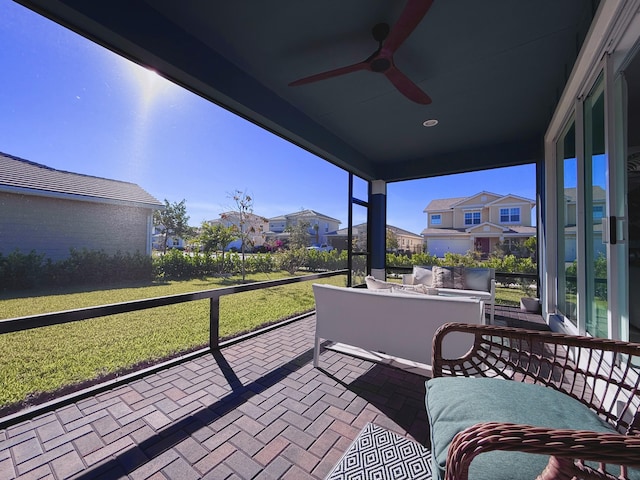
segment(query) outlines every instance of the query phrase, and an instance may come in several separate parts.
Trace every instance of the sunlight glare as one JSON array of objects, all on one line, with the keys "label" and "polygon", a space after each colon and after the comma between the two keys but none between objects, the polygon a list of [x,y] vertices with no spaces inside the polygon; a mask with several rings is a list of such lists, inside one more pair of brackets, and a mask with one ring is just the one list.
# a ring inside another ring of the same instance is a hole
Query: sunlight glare
[{"label": "sunlight glare", "polygon": [[134,79],[138,87],[145,107],[150,107],[161,94],[166,93],[172,84],[153,70],[143,67],[131,62],[131,70]]}]

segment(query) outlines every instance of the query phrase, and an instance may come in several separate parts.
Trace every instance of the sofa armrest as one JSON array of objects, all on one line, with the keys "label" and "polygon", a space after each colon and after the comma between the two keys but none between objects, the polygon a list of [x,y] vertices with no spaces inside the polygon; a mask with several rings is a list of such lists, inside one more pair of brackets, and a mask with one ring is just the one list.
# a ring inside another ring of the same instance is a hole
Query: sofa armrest
[{"label": "sofa armrest", "polygon": [[467,480],[470,464],[475,457],[483,453],[496,450],[515,451],[547,455],[551,455],[549,463],[538,479],[572,478],[600,478],[604,479],[627,478],[624,470],[609,469],[608,475],[584,465],[582,461],[591,461],[611,465],[624,465],[628,467],[640,467],[640,437],[627,435],[579,430],[563,430],[510,423],[487,422],[474,425],[457,434],[450,445],[447,456],[445,480]]},{"label": "sofa armrest", "polygon": [[[640,364],[640,344],[636,343],[534,330],[486,325],[447,323],[438,329],[433,337],[432,358],[433,376],[494,377],[543,385],[567,394],[587,406],[621,433],[640,434],[639,398],[637,394],[640,389],[640,379],[635,366]],[[449,334],[458,339],[461,334],[473,335],[473,347],[464,355],[458,358],[443,357],[443,343]],[[594,395],[591,389],[584,386],[598,384],[598,396]]]}]

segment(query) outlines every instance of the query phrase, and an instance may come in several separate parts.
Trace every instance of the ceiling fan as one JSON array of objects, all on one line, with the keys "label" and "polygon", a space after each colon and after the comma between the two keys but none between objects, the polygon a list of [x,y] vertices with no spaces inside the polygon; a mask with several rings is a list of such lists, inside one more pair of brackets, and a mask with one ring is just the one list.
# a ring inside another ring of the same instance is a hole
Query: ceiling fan
[{"label": "ceiling fan", "polygon": [[366,70],[378,73],[382,73],[388,78],[398,91],[411,100],[420,104],[430,104],[432,99],[394,65],[393,56],[395,52],[409,36],[421,21],[433,3],[433,0],[409,0],[395,25],[391,29],[387,23],[380,23],[374,26],[372,30],[373,37],[379,44],[378,49],[364,61],[358,63],[313,75],[291,82],[288,86],[299,86],[361,70]]}]

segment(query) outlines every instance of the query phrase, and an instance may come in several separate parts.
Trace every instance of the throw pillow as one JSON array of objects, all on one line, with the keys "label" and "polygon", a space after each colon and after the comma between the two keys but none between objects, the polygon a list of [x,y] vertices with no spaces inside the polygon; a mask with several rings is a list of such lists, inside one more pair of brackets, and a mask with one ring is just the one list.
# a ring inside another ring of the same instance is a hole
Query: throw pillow
[{"label": "throw pillow", "polygon": [[464,267],[445,267],[433,266],[433,278],[432,287],[436,288],[465,289],[464,272]]},{"label": "throw pillow", "polygon": [[368,289],[376,290],[377,289],[389,289],[396,284],[390,282],[382,281],[384,280],[379,280],[372,276],[368,276],[364,278]]},{"label": "throw pillow", "polygon": [[493,270],[489,268],[482,268],[469,268],[465,269],[465,284],[467,290],[472,290],[491,292],[491,281],[493,273]]},{"label": "throw pillow", "polygon": [[417,266],[413,266],[413,284],[422,284],[431,287],[433,282],[433,273],[431,269]]}]

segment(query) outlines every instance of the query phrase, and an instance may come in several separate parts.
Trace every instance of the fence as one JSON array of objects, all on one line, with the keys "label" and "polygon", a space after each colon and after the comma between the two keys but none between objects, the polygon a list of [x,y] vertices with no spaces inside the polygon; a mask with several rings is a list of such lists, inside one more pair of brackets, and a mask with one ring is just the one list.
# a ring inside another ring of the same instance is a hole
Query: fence
[{"label": "fence", "polygon": [[110,315],[137,311],[205,299],[210,299],[209,314],[209,348],[135,372],[55,400],[0,419],[0,429],[20,421],[71,403],[149,374],[203,354],[237,342],[250,336],[263,332],[267,329],[273,329],[296,320],[292,319],[268,327],[257,332],[221,342],[219,340],[220,312],[220,300],[222,296],[302,282],[306,282],[329,277],[349,274],[347,269],[334,271],[246,284],[188,293],[165,296],[57,312],[0,320],[0,334],[20,331],[97,318]]}]

